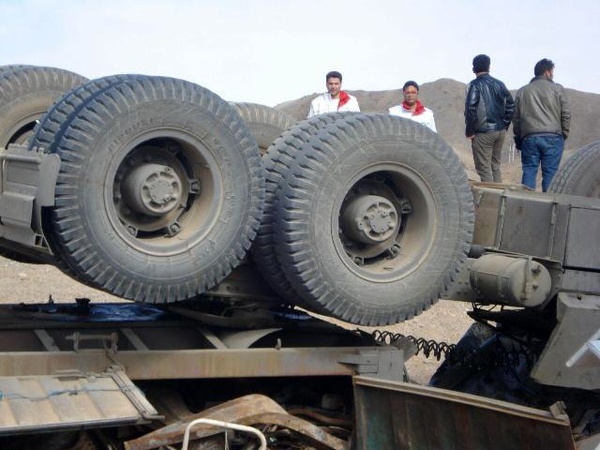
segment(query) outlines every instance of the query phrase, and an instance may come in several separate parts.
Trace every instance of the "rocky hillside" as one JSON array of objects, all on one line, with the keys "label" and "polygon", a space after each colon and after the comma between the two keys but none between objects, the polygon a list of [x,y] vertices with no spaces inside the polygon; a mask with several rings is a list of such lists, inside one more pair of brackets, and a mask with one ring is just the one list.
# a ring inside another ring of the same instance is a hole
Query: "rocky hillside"
[{"label": "rocky hillside", "polygon": [[[431,83],[424,83],[420,90],[420,98],[423,103],[434,111],[437,129],[442,136],[456,151],[471,177],[478,179],[474,171],[469,141],[464,136],[464,101],[466,90],[466,84],[450,79],[441,79]],[[588,93],[567,89],[568,96],[572,112],[571,136],[567,141],[567,154],[590,142],[600,139],[600,95]],[[384,91],[348,91],[357,97],[362,111],[367,112],[386,112],[389,107],[399,104],[403,98],[401,89]],[[299,120],[305,118],[311,101],[317,93],[283,103],[275,107]],[[509,162],[510,145],[512,144],[512,128],[509,132],[505,145],[505,163],[503,172],[507,181],[520,182],[520,162],[516,153],[516,161]]]}]

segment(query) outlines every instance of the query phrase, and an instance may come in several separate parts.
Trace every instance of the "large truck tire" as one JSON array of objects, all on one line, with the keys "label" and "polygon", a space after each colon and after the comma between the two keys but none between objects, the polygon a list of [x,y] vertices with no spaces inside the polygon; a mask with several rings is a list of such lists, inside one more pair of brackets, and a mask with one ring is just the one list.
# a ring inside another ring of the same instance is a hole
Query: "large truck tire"
[{"label": "large truck tire", "polygon": [[265,205],[260,227],[251,249],[253,259],[261,273],[272,289],[288,302],[300,306],[303,302],[286,278],[276,254],[273,238],[275,229],[278,225],[274,214],[275,200],[286,174],[295,157],[296,153],[309,138],[317,134],[320,129],[346,115],[355,113],[329,113],[317,116],[313,118],[301,121],[284,131],[269,147],[262,159],[265,170]]},{"label": "large truck tire", "polygon": [[293,118],[286,114],[273,108],[264,105],[253,103],[233,103],[236,109],[241,116],[252,135],[255,139],[262,155],[264,155],[269,147],[281,134],[285,130],[292,126],[296,122]]},{"label": "large truck tire", "polygon": [[595,198],[600,198],[600,140],[588,144],[578,150],[569,157],[556,173],[549,187],[548,191],[552,193],[574,195]]},{"label": "large truck tire", "polygon": [[6,70],[0,72],[0,148],[6,148],[10,143],[24,144],[31,135],[36,122],[61,95],[86,81],[86,78],[72,72],[56,68],[21,65],[5,66]]},{"label": "large truck tire", "polygon": [[[60,142],[67,127],[71,120],[81,111],[88,99],[115,85],[137,75],[114,75],[88,81],[66,93],[55,102],[39,120],[34,129],[28,143],[30,150],[41,149],[48,153],[56,153],[56,144]],[[70,276],[83,282],[79,277],[77,273],[71,270],[69,265],[63,260],[62,255],[59,253],[52,256],[52,263]],[[0,252],[4,256],[22,262],[35,262],[31,256],[25,255],[24,261],[22,255],[17,258],[14,252],[8,254]],[[42,261],[48,262],[48,258]]]},{"label": "large truck tire", "polygon": [[195,84],[171,78],[135,76],[117,83],[89,97],[61,130],[57,140],[49,147],[62,158],[55,193],[55,204],[44,217],[44,233],[54,254],[59,254],[77,278],[118,296],[138,301],[164,303],[189,299],[211,288],[228,275],[244,258],[258,227],[264,200],[264,179],[258,148],[240,117],[230,105],[213,93]]},{"label": "large truck tire", "polygon": [[86,103],[90,98],[123,81],[136,77],[138,75],[112,75],[88,81],[73,89],[67,92],[57,100],[39,120],[33,131],[32,135],[29,139],[29,146],[31,149],[36,148],[42,148],[48,153],[56,153],[55,147],[57,142],[60,142],[67,127],[73,118],[82,110]]},{"label": "large truck tire", "polygon": [[455,153],[437,134],[410,120],[382,114],[355,114],[340,119],[320,129],[315,136],[305,136],[298,139],[295,157],[288,168],[275,202],[276,225],[273,238],[277,255],[287,279],[306,304],[326,310],[329,315],[351,323],[372,326],[392,324],[413,317],[432,305],[451,282],[466,259],[471,243],[474,221],[473,198],[464,169]]},{"label": "large truck tire", "polygon": [[12,71],[16,69],[21,69],[24,67],[32,67],[34,66],[26,65],[20,65],[16,64],[18,65],[4,65],[0,66],[0,75],[1,75],[10,71]]}]

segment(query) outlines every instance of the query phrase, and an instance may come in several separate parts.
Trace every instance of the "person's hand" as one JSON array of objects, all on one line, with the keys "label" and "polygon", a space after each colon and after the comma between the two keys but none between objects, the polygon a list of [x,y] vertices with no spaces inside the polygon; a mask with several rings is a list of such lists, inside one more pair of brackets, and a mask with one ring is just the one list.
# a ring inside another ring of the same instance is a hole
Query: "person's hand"
[{"label": "person's hand", "polygon": [[472,140],[475,138],[475,135],[470,135],[472,136],[467,136],[467,139]]},{"label": "person's hand", "polygon": [[514,139],[516,149],[520,151],[521,149],[522,143],[522,139],[515,136]]}]

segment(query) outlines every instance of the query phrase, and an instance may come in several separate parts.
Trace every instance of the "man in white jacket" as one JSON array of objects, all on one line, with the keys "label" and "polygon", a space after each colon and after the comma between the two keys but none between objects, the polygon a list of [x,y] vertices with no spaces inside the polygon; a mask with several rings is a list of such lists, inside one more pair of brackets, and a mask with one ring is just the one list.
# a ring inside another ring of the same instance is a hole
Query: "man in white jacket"
[{"label": "man in white jacket", "polygon": [[310,118],[320,114],[338,111],[342,112],[347,111],[354,111],[359,112],[360,110],[357,99],[353,96],[341,90],[342,80],[342,76],[340,72],[332,71],[326,74],[326,82],[327,92],[320,95],[311,102],[309,112],[307,117]]},{"label": "man in white jacket", "polygon": [[437,133],[433,111],[423,105],[418,99],[419,85],[414,81],[407,81],[403,87],[403,91],[404,101],[399,105],[389,108],[389,114],[407,118],[422,124],[426,126]]}]

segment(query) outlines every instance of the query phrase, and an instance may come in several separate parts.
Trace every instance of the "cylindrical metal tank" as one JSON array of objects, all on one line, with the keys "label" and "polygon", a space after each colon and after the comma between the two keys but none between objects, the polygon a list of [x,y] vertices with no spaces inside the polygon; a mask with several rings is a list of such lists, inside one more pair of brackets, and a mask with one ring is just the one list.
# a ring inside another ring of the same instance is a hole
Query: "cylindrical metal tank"
[{"label": "cylindrical metal tank", "polygon": [[472,287],[485,302],[519,306],[531,307],[539,305],[545,302],[550,294],[552,285],[550,273],[543,265],[529,257],[498,254],[485,254],[475,261],[471,267],[470,282]]}]

